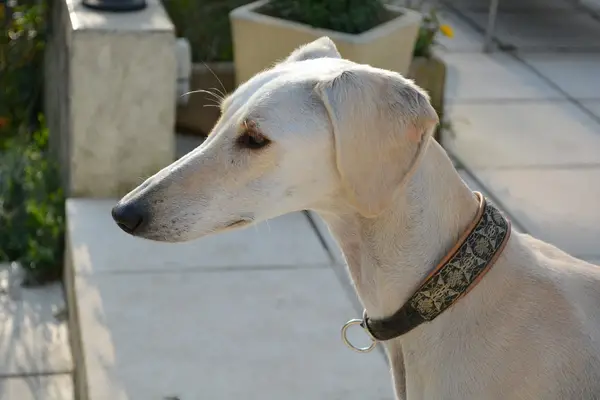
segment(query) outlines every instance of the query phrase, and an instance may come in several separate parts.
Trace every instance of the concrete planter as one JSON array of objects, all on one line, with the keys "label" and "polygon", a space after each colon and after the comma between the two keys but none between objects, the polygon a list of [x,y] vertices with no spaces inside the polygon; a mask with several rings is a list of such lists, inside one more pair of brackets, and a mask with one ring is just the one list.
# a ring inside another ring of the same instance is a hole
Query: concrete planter
[{"label": "concrete planter", "polygon": [[307,25],[265,15],[260,13],[261,8],[267,4],[267,0],[261,0],[235,9],[230,13],[237,84],[243,83],[260,71],[287,57],[296,48],[323,36],[329,36],[335,43],[342,56],[353,61],[406,74],[409,68],[416,39],[421,21],[421,13],[396,6],[386,6],[394,18],[366,32],[356,35],[315,28]]},{"label": "concrete planter", "polygon": [[[426,90],[430,96],[432,105],[440,117],[440,121],[443,121],[444,113],[444,102],[446,74],[446,66],[443,61],[435,57],[415,57],[412,62],[408,73],[408,77],[414,80],[416,84]],[[441,127],[439,125],[434,137],[441,144]]]},{"label": "concrete planter", "polygon": [[[220,110],[210,105],[216,103],[215,99],[207,93],[193,93],[188,96],[186,104],[181,104],[177,106],[176,123],[177,129],[183,132],[203,136],[209,133],[220,116]],[[222,63],[193,64],[192,67],[189,88],[190,91],[200,90],[209,90],[218,89],[218,91],[223,91],[221,84],[225,87],[225,93],[230,93],[235,88],[234,69],[233,63],[229,62],[220,62]]]}]

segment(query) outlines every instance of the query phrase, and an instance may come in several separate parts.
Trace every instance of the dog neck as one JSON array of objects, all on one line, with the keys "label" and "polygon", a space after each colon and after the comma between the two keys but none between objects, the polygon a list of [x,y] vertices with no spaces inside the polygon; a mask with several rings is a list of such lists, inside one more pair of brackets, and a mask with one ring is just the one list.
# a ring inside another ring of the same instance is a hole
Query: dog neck
[{"label": "dog neck", "polygon": [[365,218],[349,208],[342,206],[317,210],[329,227],[341,248],[347,261],[349,271],[359,297],[369,316],[375,319],[391,315],[404,304],[438,263],[455,244],[473,220],[478,210],[478,202],[472,192],[463,182],[443,149],[432,139],[421,162],[405,185],[399,190],[391,207],[376,218]]}]

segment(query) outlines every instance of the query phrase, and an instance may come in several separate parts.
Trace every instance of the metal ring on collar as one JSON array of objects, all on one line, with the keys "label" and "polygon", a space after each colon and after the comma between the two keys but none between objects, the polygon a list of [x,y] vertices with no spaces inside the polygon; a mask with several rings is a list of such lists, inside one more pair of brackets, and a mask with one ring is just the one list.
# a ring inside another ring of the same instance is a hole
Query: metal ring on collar
[{"label": "metal ring on collar", "polygon": [[368,329],[363,328],[367,333],[372,342],[369,346],[365,347],[359,347],[355,346],[348,340],[347,336],[347,332],[348,328],[354,325],[358,325],[362,327],[363,319],[352,319],[343,326],[341,331],[342,339],[345,345],[351,349],[357,352],[362,353],[367,353],[373,350],[377,346],[378,341],[374,339]]}]

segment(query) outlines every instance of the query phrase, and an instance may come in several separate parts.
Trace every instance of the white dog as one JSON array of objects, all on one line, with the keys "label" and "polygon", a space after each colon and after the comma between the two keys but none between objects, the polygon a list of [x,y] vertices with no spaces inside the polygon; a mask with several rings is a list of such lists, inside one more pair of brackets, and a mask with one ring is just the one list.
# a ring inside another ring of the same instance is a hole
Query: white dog
[{"label": "white dog", "polygon": [[[600,399],[600,268],[574,258],[551,245],[511,230],[506,221],[463,183],[443,149],[430,137],[439,120],[425,93],[399,74],[343,60],[331,40],[325,37],[294,51],[286,60],[252,78],[221,103],[222,116],[203,145],[156,174],[122,199],[113,210],[113,217],[124,230],[136,236],[161,241],[185,241],[305,209],[315,210],[326,222],[342,249],[356,290],[368,316],[367,331],[383,341],[390,361],[396,394],[399,399]],[[432,319],[405,308],[410,304],[436,306]],[[443,279],[444,290],[454,288],[446,298],[436,298],[423,282],[438,286]],[[440,277],[434,274],[452,264],[466,274]],[[469,242],[476,234],[498,238],[488,242]],[[458,290],[453,284],[465,276],[469,287]],[[476,280],[471,273],[478,261],[482,267]],[[426,302],[414,303],[416,296],[431,296]]]}]

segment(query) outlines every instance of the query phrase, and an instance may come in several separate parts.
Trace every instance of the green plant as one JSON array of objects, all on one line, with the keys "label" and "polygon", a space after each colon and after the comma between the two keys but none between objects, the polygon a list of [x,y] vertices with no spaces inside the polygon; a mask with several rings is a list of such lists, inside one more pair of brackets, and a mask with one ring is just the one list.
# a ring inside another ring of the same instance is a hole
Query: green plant
[{"label": "green plant", "polygon": [[10,0],[0,3],[0,100],[0,262],[19,261],[27,272],[26,283],[36,283],[60,277],[62,263],[64,228],[64,200],[59,180],[58,168],[48,155],[48,132],[43,119],[39,114],[41,107],[42,73],[46,8],[43,0]]},{"label": "green plant", "polygon": [[232,43],[229,20],[229,12],[235,8],[250,2],[250,0],[163,0],[164,6],[175,27],[177,36],[187,38],[190,43],[192,51],[192,61],[199,62],[232,61],[233,57]]},{"label": "green plant", "polygon": [[375,27],[391,17],[380,0],[270,0],[262,11],[267,14],[281,18],[306,24],[314,27],[352,34],[359,34]]},{"label": "green plant", "polygon": [[436,10],[432,8],[428,15],[424,15],[413,53],[413,57],[431,57],[433,47],[436,43],[436,38],[439,32],[448,37],[453,37],[453,29],[448,25],[440,23]]},{"label": "green plant", "polygon": [[0,151],[9,134],[19,131],[22,124],[35,124],[36,117],[41,108],[40,102],[42,87],[42,64],[44,44],[45,12],[45,3],[32,0],[24,0],[18,3],[14,0],[10,0],[5,3],[0,3],[0,84],[1,89],[0,94]]},{"label": "green plant", "polygon": [[39,129],[27,135],[17,134],[7,142],[5,150],[0,153],[0,233],[0,262],[20,261],[28,274],[30,284],[60,277],[62,263],[64,228],[64,200],[60,184],[58,169],[47,153],[48,131],[41,116]]}]

